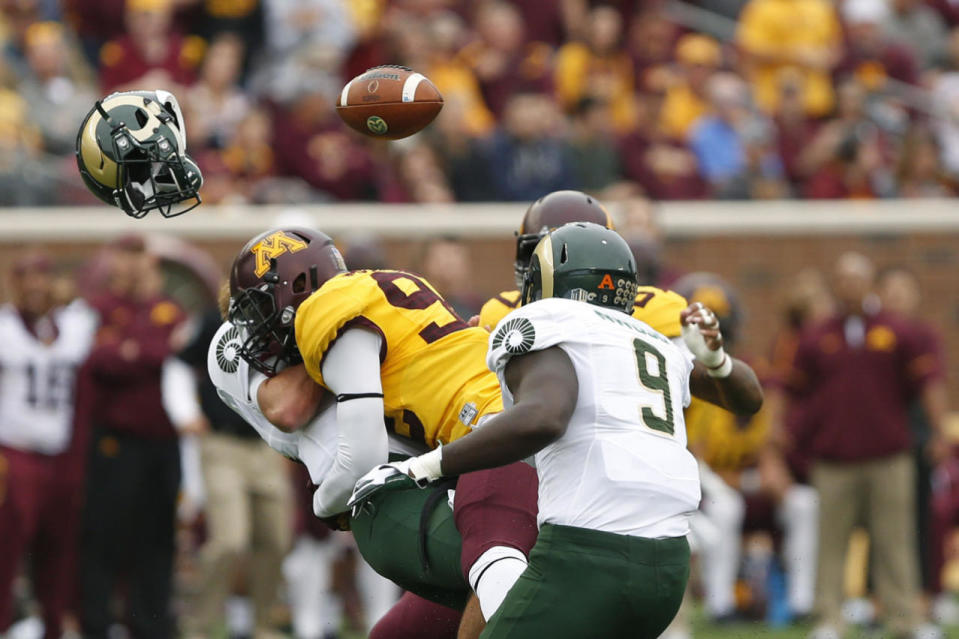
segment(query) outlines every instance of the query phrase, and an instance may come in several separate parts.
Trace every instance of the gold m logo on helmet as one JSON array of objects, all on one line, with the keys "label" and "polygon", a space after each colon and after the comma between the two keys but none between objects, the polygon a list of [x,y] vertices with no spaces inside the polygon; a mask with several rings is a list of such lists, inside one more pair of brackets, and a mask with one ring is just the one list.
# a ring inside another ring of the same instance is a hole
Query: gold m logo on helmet
[{"label": "gold m logo on helmet", "polygon": [[270,267],[270,260],[287,252],[294,253],[303,249],[307,248],[307,243],[299,239],[290,236],[279,230],[254,245],[250,250],[255,256],[255,273],[257,277],[261,277],[267,273]]}]

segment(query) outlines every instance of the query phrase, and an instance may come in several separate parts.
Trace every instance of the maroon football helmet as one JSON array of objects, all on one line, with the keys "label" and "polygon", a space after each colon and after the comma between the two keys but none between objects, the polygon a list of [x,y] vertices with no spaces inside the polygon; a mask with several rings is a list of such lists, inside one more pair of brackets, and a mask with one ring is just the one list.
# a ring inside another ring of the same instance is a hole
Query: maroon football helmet
[{"label": "maroon football helmet", "polygon": [[251,239],[241,250],[233,262],[230,277],[231,302],[229,320],[245,332],[245,338],[240,348],[240,355],[255,369],[269,376],[275,375],[281,367],[301,362],[294,335],[294,323],[297,307],[325,282],[337,274],[347,270],[342,257],[330,237],[321,232],[300,227],[286,227],[265,232]]},{"label": "maroon football helmet", "polygon": [[591,222],[614,230],[612,219],[603,205],[595,198],[583,192],[571,190],[562,190],[550,193],[533,202],[526,212],[519,228],[515,233],[517,237],[514,268],[517,287],[522,289],[524,280],[534,249],[546,232],[572,222]]}]

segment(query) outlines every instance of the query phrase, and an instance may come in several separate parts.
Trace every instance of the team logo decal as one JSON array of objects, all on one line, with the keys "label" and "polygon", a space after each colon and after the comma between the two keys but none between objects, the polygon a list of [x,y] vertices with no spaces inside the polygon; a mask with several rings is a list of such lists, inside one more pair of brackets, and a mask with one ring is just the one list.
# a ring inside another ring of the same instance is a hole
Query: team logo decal
[{"label": "team logo decal", "polygon": [[370,116],[366,122],[367,128],[373,133],[377,135],[382,135],[388,132],[388,125],[380,116]]},{"label": "team logo decal", "polygon": [[234,373],[238,368],[240,359],[239,356],[239,350],[241,339],[240,332],[236,327],[232,327],[222,335],[217,344],[215,354],[217,363],[221,370],[227,373]]},{"label": "team logo decal", "polygon": [[532,324],[528,319],[522,317],[509,320],[499,328],[493,339],[493,349],[496,350],[502,346],[509,353],[514,355],[528,352],[533,346],[535,339],[535,330]]},{"label": "team logo decal", "polygon": [[606,274],[603,278],[601,282],[598,287],[600,289],[604,289],[613,290],[616,288],[610,275]]},{"label": "team logo decal", "polygon": [[299,239],[290,236],[281,231],[277,231],[256,244],[250,250],[255,256],[256,261],[255,268],[255,274],[260,278],[269,270],[271,258],[276,258],[287,252],[294,253],[303,249],[307,248],[307,243]]}]

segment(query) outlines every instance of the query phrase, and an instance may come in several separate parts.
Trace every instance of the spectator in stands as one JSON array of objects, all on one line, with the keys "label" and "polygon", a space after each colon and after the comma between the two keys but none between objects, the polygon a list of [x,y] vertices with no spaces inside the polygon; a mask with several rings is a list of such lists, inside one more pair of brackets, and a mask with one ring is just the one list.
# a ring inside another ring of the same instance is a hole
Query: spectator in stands
[{"label": "spectator in stands", "polygon": [[705,196],[706,184],[699,175],[696,157],[685,144],[667,136],[658,123],[668,80],[662,73],[650,73],[647,79],[649,90],[638,96],[639,127],[637,131],[619,140],[619,150],[625,178],[639,184],[648,196],[656,200],[679,199],[697,199]]},{"label": "spectator in stands", "polygon": [[488,201],[495,199],[495,193],[490,174],[491,169],[483,154],[489,142],[474,139],[461,134],[467,127],[465,120],[467,111],[466,106],[459,101],[445,101],[443,109],[432,125],[424,132],[431,140],[448,177],[448,181],[457,201],[463,202]]},{"label": "spectator in stands", "polygon": [[100,52],[100,84],[103,92],[142,89],[146,87],[161,87],[177,94],[177,87],[189,86],[194,81],[197,68],[203,56],[204,42],[196,36],[184,37],[173,28],[174,0],[126,0],[124,16],[126,31],[125,35],[104,44]]},{"label": "spectator in stands", "polygon": [[612,128],[608,105],[595,99],[587,97],[580,101],[572,116],[569,147],[573,177],[573,185],[577,189],[593,193],[597,193],[619,181],[622,174],[619,155],[616,151],[614,133]]},{"label": "spectator in stands", "polygon": [[947,49],[948,53],[941,72],[932,77],[930,84],[932,106],[936,115],[931,124],[941,150],[941,160],[945,170],[954,175],[959,175],[959,28],[954,28],[949,35]]},{"label": "spectator in stands", "polygon": [[215,0],[176,0],[181,4],[192,5],[196,8],[186,16],[191,26],[191,31],[211,42],[220,34],[229,33],[238,37],[244,45],[244,68],[248,62],[252,53],[260,51],[264,43],[264,5],[269,3],[258,0],[249,0],[229,2],[222,2]]},{"label": "spectator in stands", "polygon": [[867,112],[867,96],[863,84],[855,79],[847,79],[839,88],[839,105],[837,118],[824,124],[798,157],[796,167],[806,178],[803,188],[803,196],[811,198],[867,198],[892,196],[895,192],[894,178],[891,169],[891,145],[886,134],[872,121]]},{"label": "spectator in stands", "polygon": [[921,69],[928,69],[941,59],[944,52],[947,34],[946,23],[935,10],[919,0],[890,0],[890,10],[882,24],[883,31],[892,41],[908,45],[915,54],[918,65]]},{"label": "spectator in stands", "polygon": [[0,40],[1,47],[0,52],[0,58],[5,74],[9,74],[14,78],[19,79],[25,77],[28,73],[28,66],[26,54],[26,33],[33,24],[42,21],[39,0],[21,0],[23,1],[5,2],[0,6],[0,23],[4,28]]},{"label": "spectator in stands", "polygon": [[29,120],[29,105],[16,91],[0,88],[0,206],[25,206],[48,205],[56,202],[58,195],[57,186],[62,178],[57,159],[51,162],[42,152],[42,136]]},{"label": "spectator in stands", "polygon": [[76,547],[83,494],[79,478],[69,471],[82,453],[74,419],[76,372],[88,354],[96,328],[95,317],[86,305],[78,302],[65,308],[56,308],[53,292],[53,262],[48,255],[32,251],[16,259],[7,276],[12,302],[0,307],[0,337],[6,346],[0,353],[0,473],[3,477],[0,510],[0,634],[8,636],[14,612],[15,597],[14,584],[22,567],[31,577],[32,590],[41,607],[45,639],[61,639],[63,616],[72,602],[76,573]]},{"label": "spectator in stands", "polygon": [[61,24],[53,22],[36,22],[26,32],[25,43],[29,72],[17,88],[29,107],[29,117],[42,136],[44,151],[57,155],[72,155],[75,148],[77,124],[88,112],[97,96],[86,83],[87,78],[78,77],[71,73],[68,64],[71,54]]},{"label": "spectator in stands", "polygon": [[493,190],[493,199],[501,201],[533,201],[545,193],[564,188],[570,184],[571,174],[566,147],[562,137],[563,122],[553,100],[547,95],[531,93],[514,94],[507,104],[502,125],[485,146],[484,155]]},{"label": "spectator in stands", "polygon": [[506,103],[511,94],[524,90],[534,90],[538,92],[552,92],[552,81],[549,72],[552,55],[551,48],[534,37],[526,38],[523,15],[530,16],[532,5],[554,4],[553,12],[557,11],[555,2],[543,3],[522,3],[518,6],[502,1],[482,3],[477,9],[475,21],[476,39],[462,50],[461,55],[474,70],[479,81],[483,96],[488,107],[497,118],[501,117]]},{"label": "spectator in stands", "polygon": [[762,142],[772,137],[771,124],[750,109],[748,85],[733,73],[717,73],[710,78],[706,90],[710,103],[710,114],[702,116],[692,127],[690,146],[697,157],[700,173],[710,183],[714,196],[725,199],[748,199],[769,194],[781,196],[782,166],[777,156],[768,150]]},{"label": "spectator in stands", "polygon": [[691,128],[701,118],[709,112],[709,97],[707,93],[707,87],[714,72],[721,66],[722,58],[719,44],[711,37],[699,34],[688,34],[679,39],[676,46],[675,55],[678,66],[676,77],[670,81],[660,113],[660,125],[667,135],[679,141],[687,142]]},{"label": "spectator in stands", "polygon": [[911,84],[918,83],[918,66],[912,44],[892,41],[884,32],[882,26],[889,16],[889,8],[884,0],[849,0],[843,4],[842,11],[847,30],[845,52],[836,70],[840,77],[852,75],[869,91],[881,89],[887,78]]},{"label": "spectator in stands", "polygon": [[801,184],[805,177],[798,165],[798,159],[805,148],[814,137],[819,127],[819,123],[807,115],[803,106],[800,85],[801,77],[798,73],[782,73],[779,88],[780,93],[778,110],[773,120],[776,130],[777,151],[792,192],[801,193]]},{"label": "spectator in stands", "polygon": [[769,113],[778,111],[780,73],[791,69],[799,72],[803,104],[807,113],[815,118],[827,115],[834,107],[834,96],[830,74],[841,54],[842,36],[839,20],[832,2],[828,0],[750,0],[741,12],[736,40],[745,58],[745,71],[752,84],[757,105]]},{"label": "spectator in stands", "polygon": [[161,398],[161,373],[164,360],[171,354],[171,335],[184,317],[178,305],[160,293],[161,280],[154,255],[149,252],[142,236],[123,236],[111,246],[108,290],[91,301],[101,321],[96,341],[85,367],[94,397],[87,405],[93,427],[81,542],[79,585],[79,614],[84,638],[105,639],[116,620],[112,604],[122,577],[126,584],[126,618],[134,637],[168,639],[175,635],[171,605],[176,504],[180,483],[180,455],[176,433],[163,408]]},{"label": "spectator in stands", "polygon": [[636,124],[636,109],[634,98],[634,73],[632,61],[623,48],[623,25],[620,13],[610,5],[598,4],[588,14],[584,42],[568,42],[557,53],[554,76],[557,95],[564,109],[571,110],[584,97],[593,97],[609,104],[614,125],[618,132],[627,132],[633,130]]},{"label": "spectator in stands", "polygon": [[543,44],[553,49],[560,47],[567,40],[574,36],[583,22],[587,8],[587,3],[583,0],[525,0],[521,2],[513,2],[521,13],[522,20],[525,25],[525,42]]},{"label": "spectator in stands", "polygon": [[907,133],[902,142],[899,154],[899,163],[896,177],[899,197],[950,197],[956,193],[956,180],[947,174],[940,163],[941,152],[938,143],[928,128],[921,125],[915,125]]},{"label": "spectator in stands", "polygon": [[340,73],[341,66],[356,37],[349,10],[346,3],[341,0],[278,0],[264,3],[265,23],[265,44],[264,59],[253,81],[259,93],[277,95],[285,100],[299,92],[302,79],[308,77],[314,86],[326,86],[325,90],[338,92],[345,80]]},{"label": "spectator in stands", "polygon": [[199,72],[199,80],[185,93],[184,116],[190,125],[185,129],[189,137],[188,146],[195,155],[207,147],[224,148],[233,135],[236,128],[250,110],[249,98],[240,90],[238,83],[242,67],[245,45],[238,35],[226,32],[219,35],[208,45]]},{"label": "spectator in stands", "polygon": [[345,3],[340,0],[274,0],[265,3],[266,33],[266,47],[271,56],[289,55],[297,50],[308,52],[312,48],[331,48],[343,54],[353,42],[355,35],[350,15]]},{"label": "spectator in stands", "polygon": [[407,201],[423,203],[452,203],[455,199],[453,193],[439,164],[436,154],[432,148],[425,144],[419,144],[400,151],[398,159],[398,175],[407,197]]},{"label": "spectator in stands", "polygon": [[820,626],[814,634],[818,637],[839,637],[842,629],[841,617],[843,560],[851,531],[863,513],[874,555],[883,559],[875,564],[874,582],[890,631],[901,634],[925,631],[919,609],[919,582],[915,544],[915,466],[911,456],[908,409],[913,398],[919,398],[932,426],[931,452],[941,456],[941,428],[946,403],[941,364],[924,339],[909,324],[877,308],[873,299],[874,267],[862,254],[846,253],[838,259],[833,284],[839,313],[802,334],[787,386],[794,400],[805,405],[810,455],[813,459],[812,482],[821,497],[817,599]]},{"label": "spectator in stands", "polygon": [[64,11],[74,29],[79,37],[81,45],[89,63],[94,66],[98,65],[102,46],[110,40],[121,38],[125,33],[124,14],[126,0],[63,0]]},{"label": "spectator in stands", "polygon": [[300,80],[299,93],[289,103],[277,109],[273,117],[274,131],[273,150],[278,175],[300,177],[323,197],[336,200],[368,200],[376,196],[376,189],[373,160],[359,138],[348,134],[345,127],[330,107],[339,91],[331,94],[323,78],[310,78]]},{"label": "spectator in stands", "polygon": [[268,200],[265,190],[276,171],[276,160],[272,145],[273,127],[269,112],[264,109],[256,108],[247,112],[234,131],[223,149],[213,149],[194,155],[199,163],[204,175],[204,202],[263,202]]},{"label": "spectator in stands", "polygon": [[[186,626],[186,637],[211,637],[223,620],[225,603],[239,568],[248,560],[247,578],[254,612],[254,639],[268,639],[278,635],[271,627],[271,609],[275,605],[281,576],[281,564],[290,544],[293,512],[287,462],[265,444],[256,431],[220,399],[207,373],[207,359],[211,341],[222,323],[220,312],[214,308],[200,317],[198,328],[186,346],[163,365],[163,404],[180,434],[190,433],[199,437],[205,499],[206,540],[200,552],[201,565],[199,587]],[[219,350],[234,348],[226,334]],[[223,358],[224,366],[235,366],[235,362]]]},{"label": "spectator in stands", "polygon": [[627,36],[627,50],[633,62],[640,85],[642,85],[645,74],[651,70],[672,65],[674,61],[673,54],[680,32],[679,27],[667,19],[663,12],[655,7],[650,7],[637,13],[631,21]]},{"label": "spectator in stands", "polygon": [[461,135],[481,137],[490,133],[495,124],[494,118],[484,101],[476,74],[461,56],[456,55],[466,38],[466,28],[461,18],[449,11],[432,16],[428,21],[420,24],[412,23],[405,26],[402,39],[405,44],[403,57],[410,67],[420,69],[429,77],[446,100],[458,101],[465,110]]}]

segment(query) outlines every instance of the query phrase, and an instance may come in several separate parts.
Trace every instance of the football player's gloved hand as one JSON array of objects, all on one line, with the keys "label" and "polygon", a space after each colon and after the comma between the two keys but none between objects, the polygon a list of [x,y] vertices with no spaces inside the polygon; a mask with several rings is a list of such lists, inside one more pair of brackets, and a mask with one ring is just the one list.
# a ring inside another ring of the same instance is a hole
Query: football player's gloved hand
[{"label": "football player's gloved hand", "polygon": [[373,496],[387,490],[408,489],[415,485],[413,480],[407,472],[409,460],[404,461],[379,465],[367,473],[357,481],[352,494],[347,504],[354,516],[358,515],[364,508]]},{"label": "football player's gloved hand", "polygon": [[696,359],[706,366],[708,374],[713,377],[723,378],[728,376],[732,370],[732,360],[724,351],[722,334],[720,330],[719,321],[715,314],[701,303],[697,302],[688,306],[680,315],[682,336],[685,343]]},{"label": "football player's gloved hand", "polygon": [[361,512],[372,496],[387,490],[399,490],[406,489],[415,485],[422,488],[442,476],[441,465],[442,456],[441,447],[423,455],[398,462],[379,465],[358,480],[347,505],[355,515]]}]

